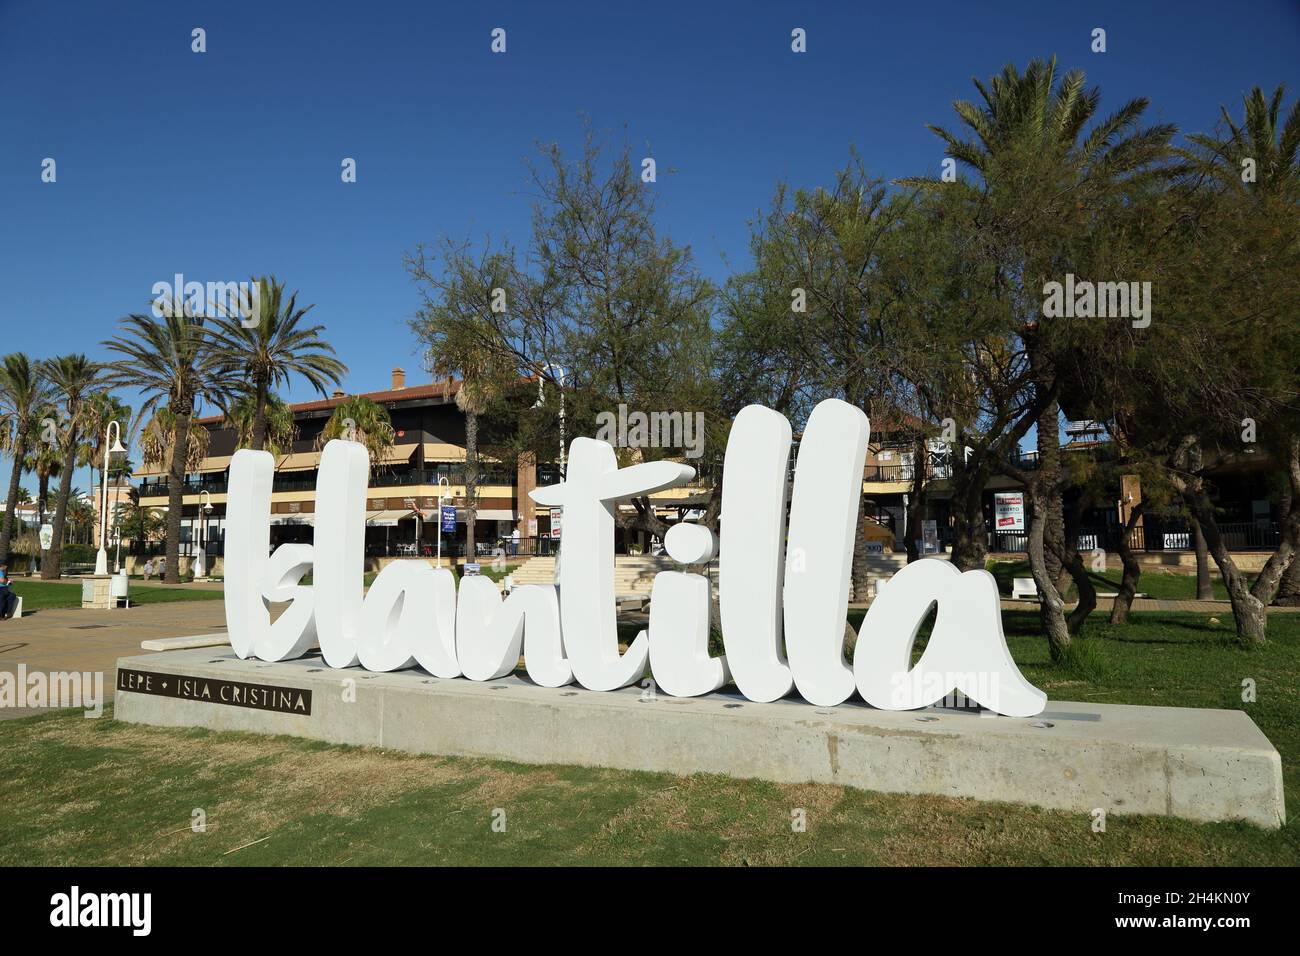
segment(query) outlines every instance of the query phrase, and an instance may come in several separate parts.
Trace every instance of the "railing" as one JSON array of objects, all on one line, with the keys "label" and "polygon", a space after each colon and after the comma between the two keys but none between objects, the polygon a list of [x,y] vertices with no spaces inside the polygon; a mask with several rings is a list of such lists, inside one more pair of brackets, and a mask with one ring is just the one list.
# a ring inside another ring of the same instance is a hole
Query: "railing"
[{"label": "railing", "polygon": [[[1194,549],[1194,533],[1187,524],[1150,518],[1128,533],[1128,545],[1132,551],[1161,552],[1190,551]],[[1217,525],[1225,547],[1229,551],[1274,551],[1280,546],[1282,530],[1277,522],[1225,522]],[[1083,528],[1078,531],[1075,545],[1079,551],[1088,552],[1099,549],[1110,552],[1119,551],[1120,527]],[[991,550],[1009,553],[1027,552],[1027,532],[992,533],[990,544]]]},{"label": "railing", "polygon": [[[386,470],[377,468],[372,474],[370,484],[371,488],[438,484],[440,477],[455,486],[467,484],[463,465],[456,470],[439,466],[423,469]],[[317,471],[276,472],[273,479],[272,491],[312,491],[316,488]],[[214,494],[227,493],[228,483],[225,475],[215,475],[210,478],[187,478],[183,486],[183,495],[196,495],[206,491]],[[477,485],[515,486],[517,474],[513,469],[488,466],[479,469]],[[164,497],[168,494],[168,478],[142,479],[138,490],[141,498]],[[546,469],[538,468],[538,484],[552,484],[559,481],[558,468]]]}]

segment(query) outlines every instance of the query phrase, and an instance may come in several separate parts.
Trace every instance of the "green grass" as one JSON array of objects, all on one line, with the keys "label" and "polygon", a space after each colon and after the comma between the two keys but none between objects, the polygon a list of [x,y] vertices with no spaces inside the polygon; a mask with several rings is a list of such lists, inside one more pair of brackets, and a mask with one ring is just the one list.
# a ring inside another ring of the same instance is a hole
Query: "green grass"
[{"label": "green grass", "polygon": [[[81,607],[82,587],[81,581],[45,581],[19,578],[13,580],[12,586],[15,593],[24,599],[24,613],[34,610],[62,608],[77,608]],[[178,587],[154,587],[132,584],[130,590],[130,598],[133,604],[164,603],[197,600],[220,600],[224,594],[219,590]]]},{"label": "green grass", "polygon": [[[149,727],[64,713],[0,723],[0,864],[251,864],[745,864],[1300,865],[1300,615],[1271,615],[1269,645],[1246,652],[1233,644],[1231,622],[1214,627],[1206,615],[1136,614],[1128,625],[1112,628],[1098,615],[1090,622],[1084,651],[1068,664],[1051,663],[1033,611],[1004,613],[1010,647],[1027,676],[1056,699],[1242,709],[1256,721],[1281,752],[1292,820],[1279,833],[1240,823],[1198,824],[1166,818],[1110,816],[1105,833],[1092,833],[1090,815],[941,797],[879,794],[830,785],[784,785],[701,774],[688,777],[560,766],[542,767],[334,746],[293,738]],[[794,833],[790,825],[792,809],[805,808],[808,832]],[[1256,680],[1258,703],[1241,702],[1241,681]],[[195,807],[207,813],[207,833],[189,829]],[[491,829],[496,807],[506,811],[506,832]]]},{"label": "green grass", "polygon": [[[1138,592],[1158,600],[1196,600],[1196,580],[1194,574],[1159,569],[1143,568],[1137,587]],[[1013,577],[1027,578],[1032,576],[1028,561],[1009,562],[1005,561],[990,561],[987,567],[998,581],[999,589],[1003,595],[1009,597],[1012,592]],[[1103,573],[1089,573],[1098,592],[1117,593],[1121,580],[1121,569],[1111,569]],[[1217,571],[1212,569],[1212,582],[1216,599],[1227,600],[1227,592]],[[1077,588],[1071,581],[1065,597],[1067,601],[1077,600]]]}]

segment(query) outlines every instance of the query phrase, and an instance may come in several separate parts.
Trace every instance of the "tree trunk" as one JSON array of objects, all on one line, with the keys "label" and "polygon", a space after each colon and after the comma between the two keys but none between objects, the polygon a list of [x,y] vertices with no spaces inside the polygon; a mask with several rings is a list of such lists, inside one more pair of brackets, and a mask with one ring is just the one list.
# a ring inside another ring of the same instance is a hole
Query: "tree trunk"
[{"label": "tree trunk", "polygon": [[61,552],[63,545],[64,531],[74,469],[78,436],[76,426],[70,426],[67,438],[68,444],[60,475],[59,492],[52,525],[53,535],[51,547],[43,556],[41,568],[41,579],[46,580],[56,580],[60,577]]},{"label": "tree trunk", "polygon": [[17,520],[16,511],[18,494],[21,481],[22,466],[26,449],[27,429],[24,425],[18,429],[13,454],[13,462],[6,502],[7,506],[3,519],[3,526],[0,530],[0,563],[7,564],[9,560],[14,524]]},{"label": "tree trunk", "polygon": [[1295,606],[1300,605],[1300,555],[1293,554],[1291,561],[1281,580],[1277,597],[1273,603],[1282,606]]},{"label": "tree trunk", "polygon": [[869,584],[870,573],[865,530],[866,514],[866,496],[860,496],[857,518],[857,532],[855,536],[851,564],[850,587],[850,601],[859,602],[865,601]]},{"label": "tree trunk", "polygon": [[961,571],[984,569],[988,547],[988,539],[982,504],[986,480],[982,469],[969,469],[957,462],[963,451],[959,449],[954,452],[952,512],[954,537],[950,561]]},{"label": "tree trunk", "polygon": [[466,561],[475,561],[476,546],[475,530],[477,511],[477,499],[478,477],[477,414],[467,409],[465,422],[466,432],[466,502],[467,548]]},{"label": "tree trunk", "polygon": [[1071,636],[1064,612],[1064,601],[1052,576],[1048,573],[1045,550],[1046,528],[1048,521],[1046,510],[1042,505],[1038,489],[1039,476],[1035,476],[1028,490],[1032,510],[1028,539],[1029,564],[1042,601],[1041,619],[1048,641],[1051,658],[1058,662],[1068,650],[1071,644]]},{"label": "tree trunk", "polygon": [[1096,588],[1089,573],[1090,569],[1078,547],[1078,539],[1084,501],[1080,496],[1069,510],[1068,515],[1062,514],[1062,539],[1064,543],[1057,557],[1063,572],[1057,578],[1057,589],[1064,595],[1071,580],[1078,591],[1078,602],[1067,618],[1067,626],[1072,637],[1077,637],[1097,605]]},{"label": "tree trunk", "polygon": [[267,405],[269,388],[266,382],[259,379],[255,386],[255,402],[252,439],[251,440],[252,448],[256,450],[264,450],[266,441],[267,423]]},{"label": "tree trunk", "polygon": [[1281,506],[1282,524],[1279,546],[1261,570],[1252,587],[1252,594],[1265,606],[1274,603],[1279,593],[1282,581],[1300,546],[1300,435],[1292,438],[1289,444],[1286,466],[1287,484],[1283,492]]},{"label": "tree trunk", "polygon": [[926,498],[926,485],[928,458],[927,442],[924,435],[918,435],[914,443],[913,452],[913,471],[911,487],[905,513],[905,523],[908,529],[905,543],[909,563],[924,555],[916,542],[924,540],[923,527]]},{"label": "tree trunk", "polygon": [[1197,600],[1214,600],[1214,592],[1210,568],[1210,559],[1205,537],[1198,520],[1193,516],[1191,520],[1196,561]]},{"label": "tree trunk", "polygon": [[191,425],[191,412],[187,409],[183,412],[176,410],[172,452],[168,473],[168,506],[165,549],[166,573],[164,579],[166,583],[179,584],[181,579],[179,553],[188,442],[188,436]]},{"label": "tree trunk", "polygon": [[1142,512],[1142,504],[1140,503],[1131,508],[1126,524],[1121,528],[1117,546],[1123,570],[1121,583],[1111,611],[1109,622],[1113,624],[1122,624],[1127,622],[1141,573],[1141,567],[1133,551],[1131,544],[1131,535]]},{"label": "tree trunk", "polygon": [[[1064,520],[1060,480],[1059,404],[1055,400],[1048,402],[1036,421],[1036,445],[1038,453],[1038,470],[1034,480],[1037,490],[1035,508],[1043,512],[1043,571],[1049,577],[1058,593],[1064,589],[1062,554],[1065,550]],[[1045,600],[1040,607],[1042,626],[1048,633],[1059,624],[1052,619],[1057,611]]]},{"label": "tree trunk", "polygon": [[1208,549],[1215,561],[1228,592],[1239,642],[1245,646],[1253,646],[1267,642],[1267,606],[1253,595],[1247,577],[1237,566],[1223,543],[1211,503],[1202,489],[1187,489],[1182,492],[1189,508],[1198,519],[1205,535]]}]

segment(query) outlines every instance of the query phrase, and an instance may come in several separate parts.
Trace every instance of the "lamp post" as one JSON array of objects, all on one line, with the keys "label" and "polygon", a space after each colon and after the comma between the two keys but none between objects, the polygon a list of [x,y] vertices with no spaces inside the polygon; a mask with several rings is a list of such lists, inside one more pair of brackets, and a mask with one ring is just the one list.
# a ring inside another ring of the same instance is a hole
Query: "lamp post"
[{"label": "lamp post", "polygon": [[450,489],[449,479],[444,475],[440,475],[438,479],[438,508],[437,531],[437,557],[438,567],[441,568],[441,547],[442,525],[442,513],[443,503],[445,496],[444,488]]},{"label": "lamp post", "polygon": [[[565,415],[565,405],[563,388],[565,384],[565,370],[561,367],[548,362],[540,364],[539,370],[554,372],[560,392],[559,426],[560,432],[560,449],[559,456],[560,478],[564,481],[566,466]],[[533,408],[542,407],[544,402],[543,380],[539,375],[539,397]]]},{"label": "lamp post", "polygon": [[205,542],[208,517],[212,510],[211,500],[211,492],[207,489],[202,489],[200,495],[201,505],[200,514],[198,554],[194,574],[195,579],[207,576]]},{"label": "lamp post", "polygon": [[102,487],[100,523],[100,546],[97,553],[95,575],[105,577],[108,573],[106,544],[107,526],[108,522],[107,509],[108,468],[111,455],[127,452],[120,442],[121,424],[114,420],[109,422],[106,428]]}]

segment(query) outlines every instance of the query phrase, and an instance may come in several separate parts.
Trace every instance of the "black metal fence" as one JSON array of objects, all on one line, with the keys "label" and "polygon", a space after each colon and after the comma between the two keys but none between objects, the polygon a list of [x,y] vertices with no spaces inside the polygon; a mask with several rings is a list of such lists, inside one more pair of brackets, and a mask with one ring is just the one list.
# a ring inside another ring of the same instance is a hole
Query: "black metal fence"
[{"label": "black metal fence", "polygon": [[[1150,520],[1129,532],[1128,543],[1131,550],[1150,552],[1194,551],[1194,533],[1187,524]],[[1280,544],[1281,528],[1277,522],[1226,522],[1218,525],[1225,548],[1230,551],[1275,551]],[[1083,528],[1078,531],[1075,546],[1080,551],[1102,550],[1111,552],[1118,551],[1123,529],[1116,527]],[[1007,532],[990,534],[990,549],[997,552],[1022,553],[1027,551],[1028,532]]]}]

